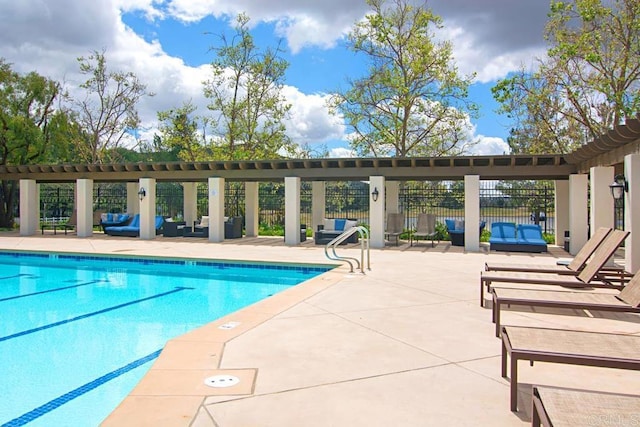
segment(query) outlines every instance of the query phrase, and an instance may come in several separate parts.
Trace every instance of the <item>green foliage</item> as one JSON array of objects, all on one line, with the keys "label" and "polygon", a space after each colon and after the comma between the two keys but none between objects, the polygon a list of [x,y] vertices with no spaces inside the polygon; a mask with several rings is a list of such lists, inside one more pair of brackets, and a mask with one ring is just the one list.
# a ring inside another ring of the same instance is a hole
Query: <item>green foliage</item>
[{"label": "green foliage", "polygon": [[[56,100],[60,94],[60,85],[34,72],[23,75],[16,73],[4,59],[0,58],[0,165],[22,165],[57,161],[53,154],[65,151],[60,144],[60,128],[65,120],[63,112],[57,112],[54,106]],[[0,181],[0,227],[13,227],[13,214],[17,200],[18,181]]]},{"label": "green foliage", "polygon": [[349,44],[352,50],[365,56],[369,62],[369,72],[367,76],[350,82],[350,90],[332,95],[330,103],[332,111],[341,113],[354,132],[351,146],[361,156],[425,156],[454,155],[463,152],[466,144],[471,143],[465,132],[468,118],[476,114],[477,106],[467,100],[467,91],[473,77],[460,77],[453,63],[452,48],[450,42],[437,42],[434,30],[441,29],[441,19],[423,4],[415,6],[407,0],[366,0],[372,10],[363,21],[357,22],[354,29],[349,35]]},{"label": "green foliage", "polygon": [[206,133],[206,119],[195,115],[196,108],[190,101],[179,108],[157,113],[160,123],[160,130],[162,137],[158,136],[153,140],[160,150],[170,152],[172,156],[184,161],[200,161],[207,160],[212,158],[212,153],[207,149],[205,137]]},{"label": "green foliage", "polygon": [[243,160],[256,159],[279,158],[284,153],[293,153],[293,147],[287,135],[284,120],[288,115],[291,106],[287,103],[282,93],[285,74],[289,64],[281,57],[282,51],[279,47],[262,50],[255,44],[248,27],[249,19],[245,14],[239,14],[236,20],[235,34],[231,40],[221,35],[221,46],[211,48],[218,56],[212,63],[212,77],[204,83],[204,95],[211,100],[208,107],[213,114],[209,119],[214,137],[208,142],[211,157],[215,159]]},{"label": "green foliage", "polygon": [[536,72],[522,69],[502,80],[493,89],[494,98],[501,104],[499,111],[508,115],[515,122],[508,141],[514,153],[567,153],[601,135],[640,111],[640,10],[640,3],[636,0],[575,0],[566,2],[552,1],[548,20],[545,30],[545,37],[549,45],[546,58],[537,60],[538,64]]}]

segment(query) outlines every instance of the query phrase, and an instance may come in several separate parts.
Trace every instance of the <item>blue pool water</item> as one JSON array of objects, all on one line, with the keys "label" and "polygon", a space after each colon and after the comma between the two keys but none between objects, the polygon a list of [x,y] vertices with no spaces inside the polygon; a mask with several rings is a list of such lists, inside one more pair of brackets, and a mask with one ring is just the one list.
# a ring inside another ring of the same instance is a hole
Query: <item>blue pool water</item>
[{"label": "blue pool water", "polygon": [[97,426],[119,403],[141,379],[168,340],[322,273],[331,267],[299,265],[245,264],[209,261],[70,255],[40,253],[0,253],[0,426]]}]

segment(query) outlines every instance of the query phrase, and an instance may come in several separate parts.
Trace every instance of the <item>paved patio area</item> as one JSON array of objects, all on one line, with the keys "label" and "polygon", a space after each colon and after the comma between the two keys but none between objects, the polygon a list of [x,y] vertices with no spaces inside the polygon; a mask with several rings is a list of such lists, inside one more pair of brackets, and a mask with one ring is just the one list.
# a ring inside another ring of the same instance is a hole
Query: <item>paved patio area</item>
[{"label": "paved patio area", "polygon": [[[559,247],[551,247],[548,254],[489,253],[487,245],[478,253],[464,253],[463,249],[442,241],[433,248],[428,242],[412,247],[402,244],[371,251],[371,270],[364,274],[350,274],[345,266],[170,341],[145,378],[104,422],[103,426],[189,426],[200,427],[279,426],[520,426],[530,424],[531,384],[538,384],[634,394],[640,394],[640,372],[541,363],[520,365],[519,413],[509,411],[509,382],[500,376],[500,340],[495,338],[490,309],[479,306],[479,276],[485,262],[552,263],[568,255]],[[323,248],[308,241],[297,247],[286,247],[281,238],[246,238],[214,244],[198,239],[160,237],[152,241],[96,235],[91,238],[48,234],[22,238],[15,233],[0,233],[0,248],[16,250],[52,250],[73,252],[318,263],[327,263]],[[640,334],[640,317],[634,314],[601,312],[532,310],[504,311],[503,325],[531,325]],[[217,374],[229,374],[241,379],[234,387],[215,389],[203,385],[204,378]],[[338,253],[359,257],[359,245],[338,249]]]}]

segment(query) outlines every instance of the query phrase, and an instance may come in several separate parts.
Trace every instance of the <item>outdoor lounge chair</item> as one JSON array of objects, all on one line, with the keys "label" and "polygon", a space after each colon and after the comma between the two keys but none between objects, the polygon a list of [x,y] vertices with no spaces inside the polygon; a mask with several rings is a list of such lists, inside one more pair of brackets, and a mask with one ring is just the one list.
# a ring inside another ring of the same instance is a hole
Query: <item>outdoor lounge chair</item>
[{"label": "outdoor lounge chair", "polygon": [[429,238],[431,241],[432,247],[434,247],[434,241],[437,235],[436,226],[436,217],[434,214],[424,213],[419,213],[417,219],[416,230],[411,233],[410,246],[413,246],[413,242],[415,239],[417,243],[419,238]]},{"label": "outdoor lounge chair", "polygon": [[588,260],[593,254],[599,246],[611,232],[613,228],[600,227],[596,231],[575,256],[569,264],[565,265],[513,264],[505,264],[485,262],[485,271],[511,271],[526,272],[551,273],[577,275],[585,266]]},{"label": "outdoor lounge chair", "polygon": [[388,238],[390,241],[393,237],[395,239],[396,247],[399,243],[399,236],[403,233],[404,229],[404,220],[405,218],[403,213],[389,213],[387,217],[387,227],[385,231],[385,238]]},{"label": "outdoor lounge chair", "polygon": [[596,250],[591,260],[583,270],[577,275],[538,273],[515,272],[505,271],[482,271],[480,279],[480,305],[484,307],[484,287],[489,291],[491,283],[498,282],[517,283],[533,285],[538,284],[584,288],[585,287],[596,287],[621,289],[624,285],[624,279],[619,280],[619,284],[614,283],[616,279],[611,277],[603,268],[610,258],[629,234],[629,231],[613,230],[610,235]]},{"label": "outdoor lounge chair", "polygon": [[586,310],[593,310],[640,313],[640,273],[637,273],[617,295],[611,293],[555,291],[493,287],[491,291],[493,298],[493,320],[496,324],[496,336],[498,336],[500,328],[501,309],[503,305],[512,306],[547,307]]},{"label": "outdoor lounge chair", "polygon": [[510,356],[510,407],[511,411],[517,411],[518,377],[518,360],[524,360],[567,364],[635,370],[640,370],[640,336],[618,334],[529,327],[502,326],[502,335],[501,376],[507,378],[507,357]]},{"label": "outdoor lounge chair", "polygon": [[639,422],[640,406],[640,396],[623,394],[599,392],[542,386],[534,386],[532,396],[532,427],[572,426],[615,425],[623,425],[634,420]]},{"label": "outdoor lounge chair", "polygon": [[76,228],[77,224],[77,211],[74,209],[71,215],[67,221],[63,223],[41,223],[41,234],[44,234],[44,230],[47,228],[51,228],[56,235],[58,229],[63,229],[66,236],[68,230],[72,230]]}]

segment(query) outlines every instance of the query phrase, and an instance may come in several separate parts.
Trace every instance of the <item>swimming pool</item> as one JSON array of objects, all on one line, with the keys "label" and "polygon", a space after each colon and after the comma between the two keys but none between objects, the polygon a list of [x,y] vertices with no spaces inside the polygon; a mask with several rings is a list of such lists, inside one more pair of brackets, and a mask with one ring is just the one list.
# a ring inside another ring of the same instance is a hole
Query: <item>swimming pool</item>
[{"label": "swimming pool", "polygon": [[0,425],[5,426],[96,426],[106,417],[141,379],[168,340],[329,270],[333,266],[283,264],[252,264],[220,261],[96,256],[27,252],[0,252],[0,392]]}]

